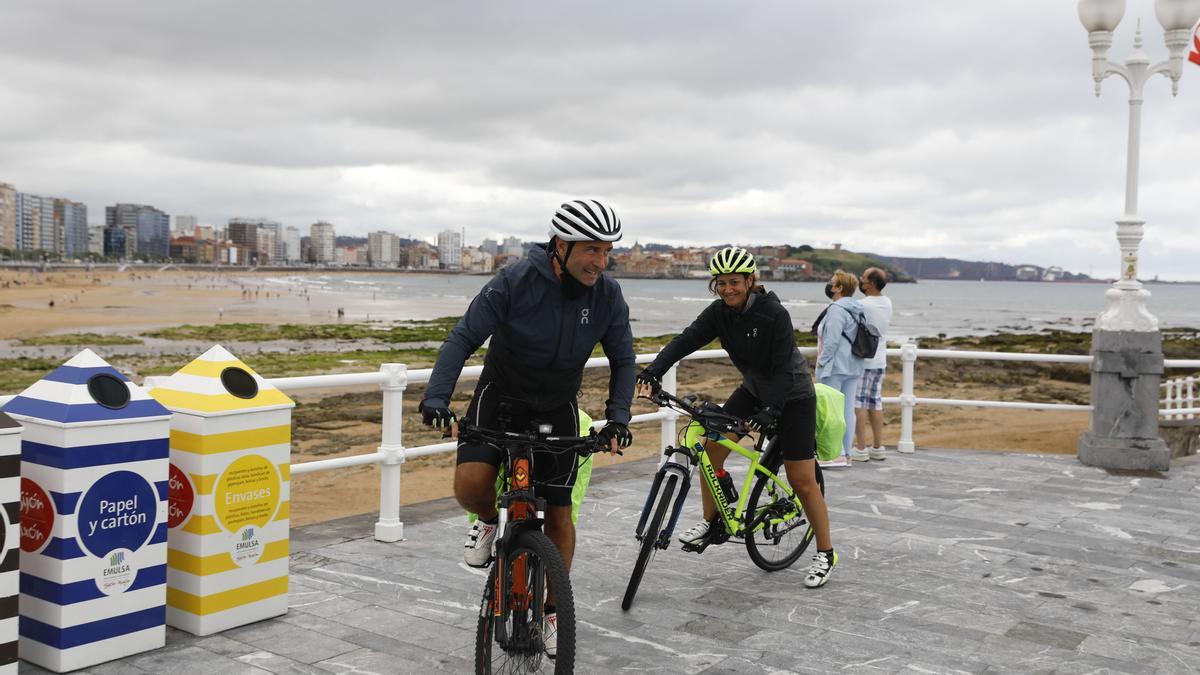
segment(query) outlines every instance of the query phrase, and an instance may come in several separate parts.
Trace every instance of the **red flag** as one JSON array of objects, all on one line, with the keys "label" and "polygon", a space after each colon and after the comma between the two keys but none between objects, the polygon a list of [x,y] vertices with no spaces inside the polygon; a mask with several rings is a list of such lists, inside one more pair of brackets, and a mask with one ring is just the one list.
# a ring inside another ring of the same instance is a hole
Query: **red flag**
[{"label": "red flag", "polygon": [[1189,54],[1189,61],[1198,65],[1200,65],[1200,26],[1198,26],[1194,39],[1194,45],[1195,51]]}]

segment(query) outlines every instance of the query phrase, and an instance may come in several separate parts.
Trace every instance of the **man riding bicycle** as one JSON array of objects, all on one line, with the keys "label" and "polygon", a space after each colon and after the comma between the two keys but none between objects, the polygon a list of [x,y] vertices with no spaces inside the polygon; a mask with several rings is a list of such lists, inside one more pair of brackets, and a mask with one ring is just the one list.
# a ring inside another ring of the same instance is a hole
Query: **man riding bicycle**
[{"label": "man riding bicycle", "polygon": [[[621,223],[612,209],[594,200],[576,200],[561,204],[550,223],[550,243],[533,247],[526,258],[499,271],[482,289],[442,346],[420,406],[424,422],[457,436],[456,418],[448,405],[466,359],[491,337],[481,375],[466,414],[475,425],[497,429],[502,415],[516,432],[535,422],[552,425],[555,435],[576,435],[579,431],[577,396],[586,362],[598,342],[610,361],[609,397],[605,409],[606,426],[599,432],[613,453],[633,442],[628,426],[636,370],[628,308],[617,282],[604,274],[614,242],[622,238]],[[469,530],[463,557],[469,566],[484,567],[490,561],[497,528],[495,480],[502,457],[495,446],[459,442],[454,483],[455,497],[462,507],[480,516]],[[544,529],[570,569],[575,543],[575,529],[571,517],[571,494],[575,476],[575,455],[542,455],[534,465],[535,480],[545,483],[537,492],[547,500]],[[553,628],[553,607],[546,607],[547,623]],[[553,655],[553,646],[547,638],[547,651]]]}]

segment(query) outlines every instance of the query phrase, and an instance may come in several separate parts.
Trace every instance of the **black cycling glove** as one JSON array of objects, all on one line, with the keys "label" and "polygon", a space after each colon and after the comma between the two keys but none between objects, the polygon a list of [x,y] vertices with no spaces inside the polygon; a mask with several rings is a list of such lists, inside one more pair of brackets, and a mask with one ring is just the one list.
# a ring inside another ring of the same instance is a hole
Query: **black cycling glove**
[{"label": "black cycling glove", "polygon": [[637,385],[645,385],[651,387],[652,395],[656,395],[662,390],[662,384],[658,377],[653,374],[647,369],[643,369],[637,376],[635,381]]},{"label": "black cycling glove", "polygon": [[758,432],[765,433],[773,432],[778,422],[779,413],[769,405],[763,405],[754,415],[747,419],[747,423],[751,430]]},{"label": "black cycling glove", "polygon": [[626,448],[630,446],[634,437],[626,424],[610,421],[598,432],[598,436],[606,446],[611,447],[610,439],[616,439],[618,448]]},{"label": "black cycling glove", "polygon": [[426,405],[426,401],[422,401],[417,408],[422,414],[423,423],[429,426],[440,429],[447,429],[458,420],[448,406],[432,407]]}]

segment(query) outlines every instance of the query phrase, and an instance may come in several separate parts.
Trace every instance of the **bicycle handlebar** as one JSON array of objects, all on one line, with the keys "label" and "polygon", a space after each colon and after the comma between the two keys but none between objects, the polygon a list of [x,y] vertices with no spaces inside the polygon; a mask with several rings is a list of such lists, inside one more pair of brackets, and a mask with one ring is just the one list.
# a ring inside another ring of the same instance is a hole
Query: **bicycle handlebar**
[{"label": "bicycle handlebar", "polygon": [[459,420],[459,438],[468,441],[472,440],[495,444],[521,443],[556,453],[572,452],[584,457],[597,452],[606,452],[610,449],[595,432],[585,436],[554,436],[531,433],[524,433],[501,431],[479,426],[464,420]]},{"label": "bicycle handlebar", "polygon": [[719,406],[708,401],[699,400],[697,395],[691,395],[680,399],[662,389],[648,398],[653,402],[661,406],[672,408],[689,416],[711,431],[746,433],[746,424],[744,419],[728,414]]}]

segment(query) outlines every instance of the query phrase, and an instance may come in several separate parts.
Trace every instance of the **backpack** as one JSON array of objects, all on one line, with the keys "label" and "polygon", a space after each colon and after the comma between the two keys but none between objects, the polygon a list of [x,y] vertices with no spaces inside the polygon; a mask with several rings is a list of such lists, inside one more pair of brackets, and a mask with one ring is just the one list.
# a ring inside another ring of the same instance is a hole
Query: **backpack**
[{"label": "backpack", "polygon": [[856,328],[853,340],[843,332],[844,337],[851,342],[851,353],[856,357],[864,359],[874,358],[881,338],[878,328],[864,320],[865,315],[860,315],[856,320]]}]

